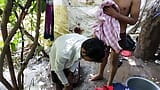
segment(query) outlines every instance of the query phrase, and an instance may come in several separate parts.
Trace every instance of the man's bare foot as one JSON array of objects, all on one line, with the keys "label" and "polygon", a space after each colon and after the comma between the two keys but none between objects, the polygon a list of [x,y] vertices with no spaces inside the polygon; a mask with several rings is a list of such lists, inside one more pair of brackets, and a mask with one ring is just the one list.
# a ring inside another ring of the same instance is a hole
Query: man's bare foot
[{"label": "man's bare foot", "polygon": [[103,79],[103,75],[98,74],[92,75],[94,74],[89,75],[92,77],[88,80],[92,81],[101,80]]}]

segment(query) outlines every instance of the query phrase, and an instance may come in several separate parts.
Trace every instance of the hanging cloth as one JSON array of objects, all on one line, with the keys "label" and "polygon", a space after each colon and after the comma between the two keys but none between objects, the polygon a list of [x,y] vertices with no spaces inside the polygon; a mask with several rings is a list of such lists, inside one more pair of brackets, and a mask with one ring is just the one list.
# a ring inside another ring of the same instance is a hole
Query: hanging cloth
[{"label": "hanging cloth", "polygon": [[45,19],[45,25],[44,38],[46,39],[50,39],[51,41],[54,40],[54,11],[53,0],[46,0],[46,6]]}]

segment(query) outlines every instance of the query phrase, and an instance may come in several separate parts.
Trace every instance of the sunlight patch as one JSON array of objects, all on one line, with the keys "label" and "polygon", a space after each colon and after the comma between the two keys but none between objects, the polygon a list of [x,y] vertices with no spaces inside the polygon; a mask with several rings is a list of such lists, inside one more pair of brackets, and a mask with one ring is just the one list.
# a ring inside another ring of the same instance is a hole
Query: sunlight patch
[{"label": "sunlight patch", "polygon": [[129,64],[132,66],[136,66],[136,64],[135,60],[132,59],[127,57],[123,57],[127,60],[128,60]]}]

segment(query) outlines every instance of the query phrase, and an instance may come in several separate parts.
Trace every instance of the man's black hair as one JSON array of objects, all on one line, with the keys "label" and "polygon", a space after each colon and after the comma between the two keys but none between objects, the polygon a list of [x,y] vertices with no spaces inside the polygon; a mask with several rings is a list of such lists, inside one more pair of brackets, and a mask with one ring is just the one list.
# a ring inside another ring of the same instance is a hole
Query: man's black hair
[{"label": "man's black hair", "polygon": [[86,56],[91,57],[89,58],[93,59],[94,62],[102,62],[102,58],[106,57],[105,56],[105,46],[104,42],[96,38],[93,38],[89,39],[83,42],[81,48],[85,49],[86,53]]}]

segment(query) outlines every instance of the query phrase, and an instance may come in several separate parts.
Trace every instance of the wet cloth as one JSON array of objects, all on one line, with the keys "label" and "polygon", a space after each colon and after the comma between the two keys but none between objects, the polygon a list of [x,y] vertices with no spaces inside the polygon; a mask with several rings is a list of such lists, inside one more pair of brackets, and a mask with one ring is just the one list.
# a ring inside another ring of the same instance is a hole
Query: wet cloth
[{"label": "wet cloth", "polygon": [[121,33],[120,35],[121,41],[120,39],[119,44],[123,49],[124,50],[134,51],[136,47],[136,43],[135,42],[131,37],[130,35],[125,33]]},{"label": "wet cloth", "polygon": [[95,88],[95,90],[133,90],[128,87],[120,83],[112,83],[114,84],[110,86],[104,85],[103,87],[99,88]]},{"label": "wet cloth", "polygon": [[51,67],[51,71],[54,71],[57,75],[59,79],[62,83],[63,85],[68,83],[68,81],[63,71],[64,69],[68,69],[72,72],[74,72],[77,67],[78,67],[80,58],[80,53],[81,45],[87,38],[85,36],[74,33],[72,34],[68,34],[58,37],[54,42],[51,48],[51,50],[49,54],[50,61]]},{"label": "wet cloth", "polygon": [[114,50],[115,50],[116,53],[120,53],[118,52],[122,49],[118,43],[118,42],[120,39],[120,25],[118,20],[108,15],[104,14],[103,9],[103,8],[107,6],[111,6],[115,8],[118,12],[119,10],[118,5],[112,0],[105,0],[100,6],[99,10],[97,12],[97,16],[98,22],[95,23],[93,27],[94,33],[96,36],[96,37],[105,42],[107,46],[109,46]]},{"label": "wet cloth", "polygon": [[128,87],[120,83],[113,83],[114,90],[133,90]]},{"label": "wet cloth", "polygon": [[112,86],[105,86],[107,85],[103,86],[102,88],[95,88],[95,90],[114,90],[114,87]]},{"label": "wet cloth", "polygon": [[120,39],[119,44],[125,51],[126,49],[126,33],[120,33],[120,35],[121,41]]}]

